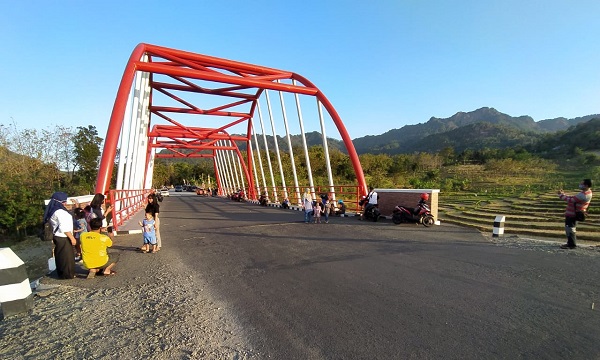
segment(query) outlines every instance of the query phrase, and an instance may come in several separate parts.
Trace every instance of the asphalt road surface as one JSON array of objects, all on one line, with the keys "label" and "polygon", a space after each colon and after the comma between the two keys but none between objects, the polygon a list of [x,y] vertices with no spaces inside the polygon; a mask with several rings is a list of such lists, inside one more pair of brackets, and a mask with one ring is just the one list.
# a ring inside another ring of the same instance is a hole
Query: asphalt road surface
[{"label": "asphalt road surface", "polygon": [[388,220],[376,223],[359,221],[355,218],[331,218],[329,224],[304,224],[302,212],[174,192],[161,203],[162,241],[184,266],[203,274],[213,292],[225,302],[240,323],[246,337],[262,358],[287,359],[600,359],[600,251],[596,248],[583,248],[571,251],[558,249],[558,244],[517,239],[494,241],[474,230],[447,225],[426,228],[412,224],[395,225]]}]

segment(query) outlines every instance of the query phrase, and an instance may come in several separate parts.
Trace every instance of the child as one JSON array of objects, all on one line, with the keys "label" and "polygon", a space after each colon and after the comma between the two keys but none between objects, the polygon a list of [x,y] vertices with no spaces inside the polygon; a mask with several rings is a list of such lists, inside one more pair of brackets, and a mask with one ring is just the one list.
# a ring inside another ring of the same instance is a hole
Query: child
[{"label": "child", "polygon": [[74,225],[74,235],[76,239],[75,252],[75,261],[81,261],[81,241],[80,243],[81,234],[88,231],[88,224],[85,218],[85,212],[80,208],[78,207],[74,209],[74,215],[76,227]]},{"label": "child", "polygon": [[315,206],[314,209],[314,213],[315,221],[314,219],[315,224],[318,223],[320,224],[321,222],[321,209],[322,211],[321,203],[317,201]]},{"label": "child", "polygon": [[91,231],[83,233],[81,236],[81,245],[83,265],[89,269],[88,279],[94,278],[96,273],[100,273],[104,275],[113,275],[116,273],[112,269],[116,263],[109,263],[109,256],[107,252],[107,248],[112,246],[112,240],[107,236],[100,233],[102,223],[101,219],[96,218],[91,220]]},{"label": "child", "polygon": [[85,218],[88,225],[88,231],[91,231],[90,221],[95,218],[96,218],[96,214],[92,211],[92,209],[90,205],[88,205],[84,207]]},{"label": "child", "polygon": [[144,253],[150,252],[149,247],[152,244],[152,253],[157,253],[157,243],[155,227],[155,221],[151,212],[146,212],[144,220],[139,222],[139,225],[143,227],[143,233],[144,243],[140,250]]}]

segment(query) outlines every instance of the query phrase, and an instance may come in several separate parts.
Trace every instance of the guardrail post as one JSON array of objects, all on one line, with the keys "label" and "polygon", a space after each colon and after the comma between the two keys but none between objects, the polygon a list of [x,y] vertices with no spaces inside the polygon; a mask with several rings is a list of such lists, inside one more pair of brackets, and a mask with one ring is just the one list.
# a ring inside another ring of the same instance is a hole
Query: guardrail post
[{"label": "guardrail post", "polygon": [[504,234],[504,228],[505,216],[496,216],[495,220],[494,221],[493,233],[493,237],[498,237]]},{"label": "guardrail post", "polygon": [[33,308],[33,295],[31,289],[24,262],[9,248],[0,248],[0,303],[3,317],[29,311]]}]

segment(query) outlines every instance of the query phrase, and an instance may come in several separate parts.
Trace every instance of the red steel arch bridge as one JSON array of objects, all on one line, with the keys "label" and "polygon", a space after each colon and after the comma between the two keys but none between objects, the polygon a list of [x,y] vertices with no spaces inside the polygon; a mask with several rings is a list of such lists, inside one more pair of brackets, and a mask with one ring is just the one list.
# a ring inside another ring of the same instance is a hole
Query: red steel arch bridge
[{"label": "red steel arch bridge", "polygon": [[[260,193],[268,193],[270,201],[278,203],[288,196],[292,203],[299,202],[304,188],[309,188],[311,192],[331,192],[334,196],[345,191],[343,187],[337,186],[332,175],[326,131],[332,123],[344,143],[356,177],[356,185],[351,186],[356,197],[367,193],[363,171],[351,139],[340,117],[323,92],[307,79],[297,73],[143,43],[134,49],[126,65],[116,98],[105,140],[95,192],[109,195],[109,201],[114,204],[113,223],[118,227],[145,203],[145,197],[152,187],[154,159],[167,157],[184,158],[210,158],[213,162],[215,177],[212,187],[216,186],[219,194],[225,196],[238,189],[244,189],[249,199],[256,199]],[[307,128],[321,133],[328,184],[314,184],[306,137]],[[301,135],[304,156],[302,176],[298,173],[294,158],[294,149],[290,135],[296,133]],[[282,161],[282,154],[291,164],[292,176],[285,177]],[[110,190],[111,180],[116,169],[116,187]]]}]

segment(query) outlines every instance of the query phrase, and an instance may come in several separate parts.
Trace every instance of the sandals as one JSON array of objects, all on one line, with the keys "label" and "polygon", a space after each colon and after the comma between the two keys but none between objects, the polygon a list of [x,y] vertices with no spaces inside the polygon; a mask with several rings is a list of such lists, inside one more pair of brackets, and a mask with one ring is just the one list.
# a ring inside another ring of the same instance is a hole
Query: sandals
[{"label": "sandals", "polygon": [[104,276],[111,276],[116,275],[116,271],[112,270],[108,274],[103,272],[101,274]]}]

